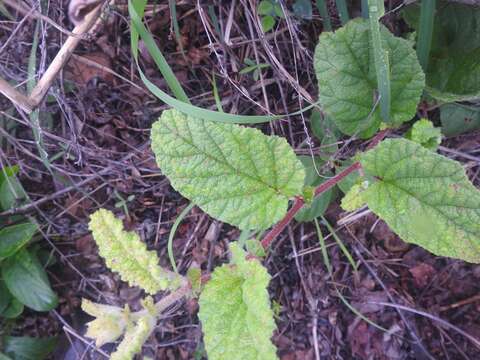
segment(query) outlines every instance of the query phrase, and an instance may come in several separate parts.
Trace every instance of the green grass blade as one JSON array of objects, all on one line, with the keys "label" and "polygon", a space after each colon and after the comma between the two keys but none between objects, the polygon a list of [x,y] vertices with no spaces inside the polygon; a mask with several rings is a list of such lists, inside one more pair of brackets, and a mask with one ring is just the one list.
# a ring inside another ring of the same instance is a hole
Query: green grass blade
[{"label": "green grass blade", "polygon": [[417,55],[420,63],[422,67],[425,72],[427,71],[430,52],[433,32],[436,4],[436,0],[422,0],[421,5],[420,20],[418,34],[417,51]]},{"label": "green grass blade", "polygon": [[321,249],[323,259],[326,267],[330,276],[332,276],[332,268],[329,257],[326,247],[325,240],[322,233],[317,219],[315,217],[314,221]]},{"label": "green grass blade", "polygon": [[316,3],[319,12],[321,17],[322,17],[324,30],[328,31],[332,31],[332,27],[330,17],[328,11],[327,5],[325,0],[317,0]]},{"label": "green grass blade", "polygon": [[335,230],[326,219],[326,218],[322,216],[321,218],[323,222],[327,228],[330,233],[331,233],[339,247],[347,259],[354,270],[355,272],[359,271],[356,263],[353,257],[343,243],[341,239],[337,235]]},{"label": "green grass blade", "polygon": [[190,203],[187,207],[185,207],[176,219],[170,231],[167,245],[167,249],[170,262],[173,269],[177,274],[178,272],[173,252],[173,243],[174,237],[178,227],[183,220],[190,211],[195,205],[194,203]]},{"label": "green grass blade", "polygon": [[212,72],[212,89],[216,105],[218,111],[222,113],[224,112],[221,101],[218,91],[215,74],[215,72]]},{"label": "green grass blade", "polygon": [[[145,44],[149,49],[150,54],[172,92],[178,100],[187,103],[191,103],[183,88],[179,82],[165,58],[157,46],[151,34],[147,30],[141,21],[141,17],[143,15],[146,4],[146,0],[129,0],[129,11],[133,22],[135,17],[136,23],[141,23],[143,28],[139,31],[139,26],[132,27],[131,36],[131,44],[135,43],[137,51],[137,56],[134,55],[137,60],[138,56],[138,34],[139,32]],[[133,31],[134,27],[136,31]]]},{"label": "green grass blade", "polygon": [[383,0],[368,0],[369,11],[370,29],[373,47],[376,73],[378,90],[378,95],[380,98],[380,108],[382,119],[385,123],[390,123],[391,90],[388,53],[383,48],[380,30],[380,25],[379,21],[385,12]]},{"label": "green grass blade", "polygon": [[336,0],[336,4],[338,12],[342,25],[346,24],[349,20],[350,19],[348,9],[347,4],[345,0]]},{"label": "green grass blade", "polygon": [[[42,132],[40,124],[40,114],[38,108],[29,114],[29,119],[31,124],[35,142],[38,151],[43,164],[48,170],[52,174],[51,166],[48,155],[44,148]],[[27,92],[30,94],[34,88],[37,82],[36,79],[36,62],[37,58],[36,54],[38,48],[39,40],[40,22],[37,20],[33,36],[32,46],[28,62],[27,75],[28,73],[27,88]]]},{"label": "green grass blade", "polygon": [[[165,103],[190,116],[211,121],[227,123],[248,124],[252,124],[265,123],[270,121],[277,120],[290,116],[298,115],[318,106],[318,102],[310,105],[300,110],[290,114],[276,115],[240,115],[225,113],[204,109],[190,104],[188,98],[184,98],[185,101],[171,96],[159,88],[149,80],[141,69],[138,62],[139,57],[138,42],[141,37],[152,57],[156,54],[161,54],[160,59],[164,58],[152,37],[141,20],[146,2],[145,0],[130,0],[128,5],[131,21],[131,50],[141,79],[149,91]],[[166,66],[164,70],[168,67],[170,73],[171,69],[165,61]]]},{"label": "green grass blade", "polygon": [[171,19],[173,26],[175,36],[181,53],[184,58],[185,59],[186,59],[186,55],[183,46],[183,44],[179,28],[179,26],[176,9],[176,1],[174,0],[169,0],[169,7]]}]

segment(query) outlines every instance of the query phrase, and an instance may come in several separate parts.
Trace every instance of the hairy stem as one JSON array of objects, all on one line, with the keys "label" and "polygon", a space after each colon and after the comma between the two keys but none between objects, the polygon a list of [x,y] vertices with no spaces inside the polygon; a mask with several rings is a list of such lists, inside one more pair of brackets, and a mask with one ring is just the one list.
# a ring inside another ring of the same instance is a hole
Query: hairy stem
[{"label": "hairy stem", "polygon": [[[162,313],[169,307],[174,304],[185,296],[191,293],[191,286],[189,282],[181,287],[167,295],[157,302],[155,303],[155,307],[157,314],[158,319]],[[138,319],[147,314],[148,310],[145,309],[131,314],[132,319]]]}]

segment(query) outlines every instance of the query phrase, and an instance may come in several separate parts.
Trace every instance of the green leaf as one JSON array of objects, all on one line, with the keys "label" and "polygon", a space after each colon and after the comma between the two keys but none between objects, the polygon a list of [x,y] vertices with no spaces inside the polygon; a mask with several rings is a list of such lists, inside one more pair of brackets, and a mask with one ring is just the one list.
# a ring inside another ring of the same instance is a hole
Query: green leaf
[{"label": "green leaf", "polygon": [[11,297],[11,300],[7,308],[0,315],[1,316],[8,319],[14,319],[21,315],[24,309],[24,305],[21,303],[15,298]]},{"label": "green leaf", "polygon": [[0,351],[0,360],[13,360],[12,358],[8,357],[2,353]]},{"label": "green leaf", "polygon": [[9,209],[16,205],[17,201],[20,200],[25,199],[27,195],[26,195],[25,191],[20,183],[17,178],[13,176],[9,176],[9,177],[4,179],[4,181],[0,185],[0,204],[3,209]]},{"label": "green leaf", "polygon": [[32,309],[38,311],[48,311],[56,307],[58,303],[57,297],[51,288],[47,276],[38,259],[23,248],[13,256],[8,258],[2,265],[2,276],[9,291],[22,303]]},{"label": "green leaf", "polygon": [[116,218],[113,213],[105,209],[99,209],[90,216],[89,228],[92,232],[94,239],[98,246],[100,255],[104,258],[107,265],[111,270],[119,273],[123,281],[127,282],[132,286],[139,286],[149,293],[154,294],[161,290],[169,289],[174,290],[180,286],[184,281],[182,276],[163,268],[158,265],[158,258],[155,251],[148,251],[146,245],[135,232],[127,232],[123,230],[123,225],[121,220]]},{"label": "green leaf", "polygon": [[430,150],[435,151],[438,147],[441,142],[441,129],[433,126],[432,122],[427,119],[421,119],[416,122],[407,134],[406,138],[419,144]]},{"label": "green leaf", "polygon": [[1,316],[3,312],[7,309],[12,299],[12,297],[10,293],[6,287],[3,281],[3,280],[0,279],[0,316]]},{"label": "green leaf", "polygon": [[7,167],[2,167],[4,168],[0,169],[0,185],[4,182],[7,177],[11,177],[17,174],[19,170],[18,164],[13,166]]},{"label": "green leaf", "polygon": [[453,136],[479,129],[480,127],[480,108],[478,107],[469,106],[458,104],[445,104],[440,107],[440,118],[442,125],[442,133],[446,136]]},{"label": "green leaf", "polygon": [[405,139],[390,139],[384,141],[373,149],[361,155],[360,161],[365,173],[375,177],[379,180],[369,186],[362,194],[370,209],[381,218],[405,241],[420,245],[436,255],[458,258],[471,262],[480,262],[480,192],[470,183],[461,164],[430,151],[418,144]]},{"label": "green leaf", "polygon": [[[478,60],[480,53],[480,8],[456,3],[449,3],[445,1],[438,1],[437,8],[435,15],[434,25],[427,77],[427,89],[433,97],[446,102],[471,100],[480,97],[480,64]],[[420,5],[412,5],[405,9],[403,13],[405,19],[412,28],[419,30]]]},{"label": "green leaf", "polygon": [[[300,161],[304,164],[306,175],[304,185],[307,186],[316,187],[330,178],[333,175],[328,171],[323,171],[324,162],[318,157],[314,160],[309,156],[299,156]],[[305,204],[303,208],[295,215],[295,219],[300,222],[308,222],[324,214],[332,199],[332,189],[331,189],[314,198],[311,204]],[[317,173],[317,169],[320,172],[321,176]]]},{"label": "green leaf", "polygon": [[269,15],[262,17],[261,22],[263,32],[267,32],[271,30],[275,25],[276,21],[274,17]]},{"label": "green leaf", "polygon": [[274,5],[271,0],[263,0],[258,4],[257,11],[259,15],[272,15],[273,11]]},{"label": "green leaf", "polygon": [[162,117],[152,126],[152,148],[161,171],[168,177],[173,187],[213,217],[244,229],[265,229],[278,221],[285,215],[289,199],[301,193],[305,174],[302,165],[296,158],[295,154],[285,139],[275,136],[266,136],[258,130],[237,125],[210,122],[190,117],[172,109],[163,112]]},{"label": "green leaf", "polygon": [[53,337],[47,338],[19,337],[7,336],[3,338],[3,352],[9,356],[14,360],[40,360],[44,359],[54,350],[57,343],[57,339]]},{"label": "green leaf", "polygon": [[2,260],[13,255],[25,245],[27,244],[37,230],[37,225],[33,223],[24,223],[6,227],[0,230],[0,260]]},{"label": "green leaf", "polygon": [[277,359],[276,350],[270,339],[275,328],[267,287],[271,277],[257,259],[245,259],[246,254],[236,243],[232,243],[230,247],[232,254],[232,261],[234,265],[224,265],[215,269],[210,280],[206,285],[200,296],[199,303],[200,307],[199,314],[204,334],[204,340],[209,360],[264,360]]},{"label": "green leaf", "polygon": [[[333,33],[328,32],[322,33],[315,51],[314,65],[319,85],[319,99],[327,115],[331,116],[340,130],[346,134],[351,135],[358,133],[361,137],[366,138],[372,136],[379,128],[381,121],[380,111],[376,94],[377,85],[373,51],[371,44],[368,20],[360,19],[354,19],[342,28]],[[415,52],[408,41],[394,36],[384,26],[380,26],[383,47],[389,54],[391,93],[390,122],[394,127],[411,119],[415,114],[418,102],[424,87],[424,76]]]},{"label": "green leaf", "polygon": [[322,115],[319,110],[314,109],[310,117],[311,126],[313,134],[321,141],[321,158],[325,160],[329,160],[338,150],[338,138],[342,136],[342,133],[339,131],[331,117],[326,116],[322,119]]}]

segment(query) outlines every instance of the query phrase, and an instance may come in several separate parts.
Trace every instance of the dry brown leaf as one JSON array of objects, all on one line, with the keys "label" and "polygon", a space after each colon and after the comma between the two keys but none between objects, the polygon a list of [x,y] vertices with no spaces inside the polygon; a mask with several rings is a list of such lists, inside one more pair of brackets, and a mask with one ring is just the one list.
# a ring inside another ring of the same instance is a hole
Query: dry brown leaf
[{"label": "dry brown leaf", "polygon": [[65,75],[67,79],[72,81],[81,86],[86,86],[88,82],[95,78],[101,78],[106,82],[112,84],[114,79],[113,75],[107,70],[110,70],[112,65],[109,57],[104,52],[94,52],[81,56],[75,56],[71,58],[67,64]]}]

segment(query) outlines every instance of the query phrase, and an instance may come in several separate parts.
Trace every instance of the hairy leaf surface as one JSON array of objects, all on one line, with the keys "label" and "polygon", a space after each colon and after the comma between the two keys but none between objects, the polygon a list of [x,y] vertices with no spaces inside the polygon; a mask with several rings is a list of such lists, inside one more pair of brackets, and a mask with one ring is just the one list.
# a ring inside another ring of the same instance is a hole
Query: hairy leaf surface
[{"label": "hairy leaf surface", "polygon": [[161,290],[178,288],[183,281],[181,276],[163,268],[158,265],[158,257],[154,251],[148,251],[145,244],[140,239],[136,233],[124,231],[122,221],[116,218],[112,212],[104,209],[100,209],[90,216],[89,227],[98,246],[100,255],[104,258],[107,265],[113,271],[118,272],[123,280],[134,286],[139,286],[149,293],[154,294]]},{"label": "hairy leaf surface", "polygon": [[[314,65],[319,85],[319,99],[326,113],[331,116],[340,130],[349,135],[359,133],[363,137],[369,137],[377,131],[381,122],[380,110],[378,104],[376,74],[368,20],[357,19],[349,22],[347,25],[333,33],[329,32],[322,33],[315,51]],[[424,87],[424,75],[415,52],[408,41],[394,36],[385,27],[381,26],[381,33],[384,49],[388,52],[390,68],[391,96],[390,122],[395,126],[411,119],[415,114],[416,108]]]},{"label": "hairy leaf surface", "polygon": [[[480,8],[451,2],[439,1],[436,8],[432,44],[427,74],[427,88],[430,94],[438,99],[448,102],[469,100],[480,97],[480,63],[478,59],[480,55]],[[414,4],[405,9],[403,14],[409,25],[418,30],[420,9],[419,4]]]},{"label": "hairy leaf surface", "polygon": [[270,339],[275,328],[267,287],[270,277],[265,268],[255,259],[245,259],[246,253],[234,242],[231,247],[233,257],[232,261],[234,265],[224,265],[215,269],[210,280],[206,285],[199,299],[200,308],[199,315],[202,325],[206,350],[210,360],[264,360],[277,359],[276,350]]},{"label": "hairy leaf surface", "polygon": [[366,173],[379,179],[368,187],[362,194],[370,209],[380,217],[405,241],[417,244],[437,255],[459,258],[471,262],[480,262],[480,191],[470,183],[463,168],[459,163],[428,150],[421,145],[405,139],[389,139],[362,155],[360,161]]},{"label": "hairy leaf surface", "polygon": [[191,200],[211,216],[243,229],[265,229],[281,219],[286,213],[289,198],[301,193],[305,174],[301,163],[297,160],[293,151],[285,139],[275,136],[267,136],[255,129],[232,124],[215,123],[187,116],[175,109],[163,111],[161,118],[152,127],[152,146],[158,164],[163,173],[168,177],[173,187],[183,195]]}]

